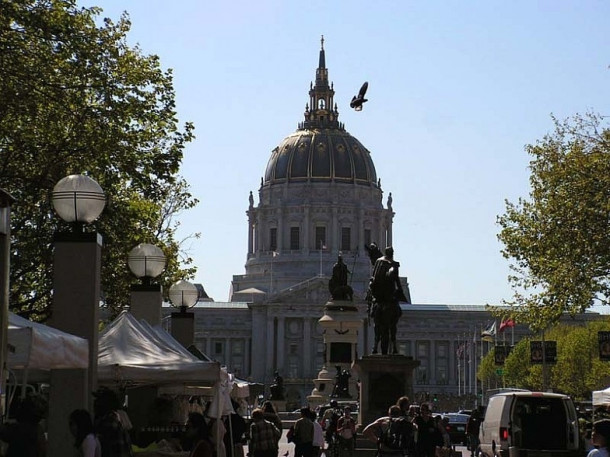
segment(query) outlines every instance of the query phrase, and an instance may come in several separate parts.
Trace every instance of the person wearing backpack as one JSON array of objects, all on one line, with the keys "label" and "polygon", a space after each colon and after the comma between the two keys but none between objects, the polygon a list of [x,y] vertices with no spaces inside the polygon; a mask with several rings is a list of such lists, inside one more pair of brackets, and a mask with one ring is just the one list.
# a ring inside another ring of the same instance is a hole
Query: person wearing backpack
[{"label": "person wearing backpack", "polygon": [[380,418],[367,426],[363,431],[363,436],[370,441],[377,443],[378,447],[378,456],[383,457],[395,457],[409,454],[409,447],[413,437],[413,425],[407,418],[401,415],[401,410],[399,406],[393,404],[388,411],[388,416]]}]

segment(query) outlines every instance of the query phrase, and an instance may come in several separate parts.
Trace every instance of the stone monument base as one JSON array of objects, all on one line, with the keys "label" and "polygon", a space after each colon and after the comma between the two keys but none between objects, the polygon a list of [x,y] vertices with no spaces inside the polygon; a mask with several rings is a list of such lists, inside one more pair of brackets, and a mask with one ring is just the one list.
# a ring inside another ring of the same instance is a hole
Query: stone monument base
[{"label": "stone monument base", "polygon": [[401,355],[368,355],[362,357],[355,362],[354,367],[358,371],[360,382],[360,408],[358,421],[361,426],[365,426],[382,416],[387,416],[388,408],[395,403],[400,397],[405,395],[413,399],[413,370],[421,364],[412,358]]},{"label": "stone monument base", "polygon": [[286,401],[284,400],[271,400],[271,402],[273,405],[277,413],[278,412],[285,412],[286,410]]}]

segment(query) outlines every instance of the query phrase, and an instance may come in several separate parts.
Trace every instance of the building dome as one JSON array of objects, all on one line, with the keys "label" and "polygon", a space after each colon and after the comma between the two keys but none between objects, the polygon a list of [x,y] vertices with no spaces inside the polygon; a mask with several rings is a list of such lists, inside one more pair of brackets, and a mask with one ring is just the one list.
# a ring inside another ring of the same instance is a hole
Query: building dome
[{"label": "building dome", "polygon": [[375,168],[369,152],[359,141],[344,130],[336,129],[307,129],[303,128],[284,139],[280,145],[274,149],[267,165],[263,184],[270,184],[301,181],[327,181],[346,182],[367,185],[377,185],[377,180]]},{"label": "building dome", "polygon": [[304,114],[305,120],[299,124],[297,131],[283,140],[280,145],[273,150],[265,171],[263,185],[267,186],[287,182],[343,182],[378,187],[376,171],[368,150],[355,138],[345,131],[344,125],[338,121],[339,114],[334,99],[333,85],[328,83],[328,71],[325,66],[325,54],[322,41],[315,85],[310,85],[310,101],[306,105]]}]

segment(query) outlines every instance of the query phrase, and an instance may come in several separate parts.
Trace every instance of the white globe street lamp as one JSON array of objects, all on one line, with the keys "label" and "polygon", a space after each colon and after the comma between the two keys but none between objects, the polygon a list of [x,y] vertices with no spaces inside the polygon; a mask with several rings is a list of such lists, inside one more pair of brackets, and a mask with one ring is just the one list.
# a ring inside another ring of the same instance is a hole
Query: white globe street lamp
[{"label": "white globe street lamp", "polygon": [[136,277],[141,278],[144,284],[150,285],[151,280],[159,276],[165,268],[166,260],[164,253],[160,248],[154,245],[146,243],[141,243],[131,250],[128,257],[128,265],[131,271]]},{"label": "white globe street lamp", "polygon": [[102,189],[96,181],[89,177],[84,175],[70,175],[60,180],[55,186],[52,193],[52,201],[54,209],[63,220],[70,223],[74,223],[77,226],[84,223],[90,223],[97,219],[105,207],[105,195]]},{"label": "white globe street lamp", "polygon": [[172,305],[179,308],[183,311],[194,306],[197,302],[199,297],[199,291],[195,285],[185,280],[179,280],[170,287],[169,292],[169,298]]}]

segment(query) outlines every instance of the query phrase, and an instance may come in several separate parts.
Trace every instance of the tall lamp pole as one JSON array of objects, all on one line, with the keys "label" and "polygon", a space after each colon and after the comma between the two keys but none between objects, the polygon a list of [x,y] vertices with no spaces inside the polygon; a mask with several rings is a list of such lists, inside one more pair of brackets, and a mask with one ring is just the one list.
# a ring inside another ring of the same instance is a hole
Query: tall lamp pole
[{"label": "tall lamp pole", "polygon": [[10,260],[10,223],[11,205],[15,199],[8,193],[0,188],[0,346],[0,424],[4,423],[4,416],[6,412],[6,381],[8,373],[7,365],[8,351],[8,330],[9,308],[9,282]]},{"label": "tall lamp pole", "polygon": [[65,422],[71,411],[78,408],[92,410],[93,398],[92,394],[97,387],[97,366],[99,313],[101,290],[101,266],[102,236],[95,231],[85,231],[85,225],[94,222],[105,208],[105,195],[98,183],[86,175],[71,175],[60,180],[53,189],[52,198],[53,206],[59,217],[73,226],[71,230],[56,232],[54,239],[53,293],[53,312],[50,324],[61,330],[88,340],[89,346],[89,360],[88,369],[60,369],[51,371],[51,389],[49,403],[49,455],[70,455],[73,451],[73,439]]},{"label": "tall lamp pole", "polygon": [[142,282],[131,286],[130,301],[130,311],[133,316],[138,319],[143,319],[153,326],[161,324],[162,315],[162,286],[152,281],[161,274],[165,268],[166,260],[164,253],[160,248],[151,244],[141,243],[131,250],[128,257],[128,265],[131,272]]}]

